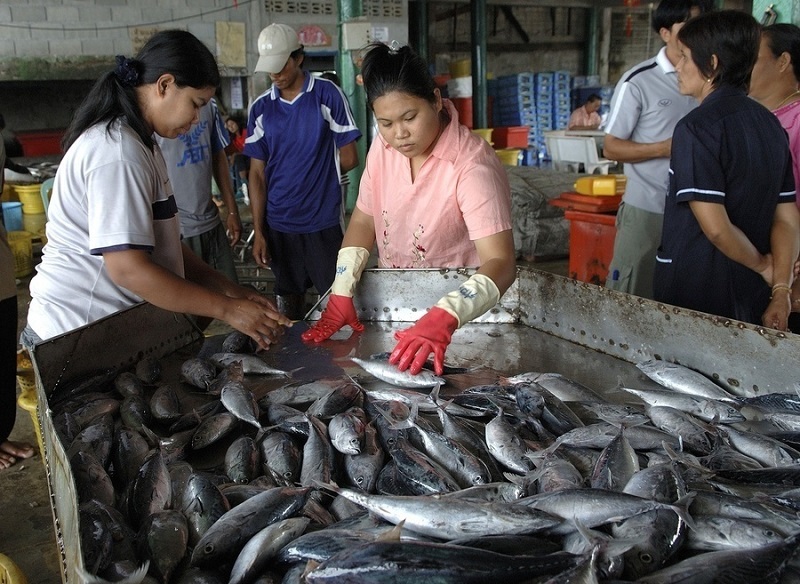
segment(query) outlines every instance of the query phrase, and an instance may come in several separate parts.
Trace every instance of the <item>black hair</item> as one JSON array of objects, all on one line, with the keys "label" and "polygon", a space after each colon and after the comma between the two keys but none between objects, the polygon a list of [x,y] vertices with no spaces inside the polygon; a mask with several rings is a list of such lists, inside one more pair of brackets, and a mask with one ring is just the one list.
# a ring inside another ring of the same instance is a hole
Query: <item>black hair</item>
[{"label": "black hair", "polygon": [[766,38],[768,47],[776,58],[785,52],[790,55],[794,75],[797,80],[800,80],[800,29],[797,25],[786,23],[780,23],[764,27],[762,30],[762,37]]},{"label": "black hair", "polygon": [[299,48],[290,53],[290,58],[295,60],[299,60],[298,68],[302,69],[302,67],[304,60],[303,58],[305,54],[303,44]]},{"label": "black hair", "polygon": [[657,34],[662,28],[671,29],[673,25],[686,22],[691,16],[692,9],[698,9],[699,13],[701,14],[711,11],[710,0],[661,0],[653,13],[651,21],[652,27]]},{"label": "black hair", "polygon": [[177,86],[197,88],[216,87],[220,84],[220,73],[214,56],[202,42],[189,32],[181,30],[164,30],[152,36],[132,60],[118,55],[116,68],[100,77],[76,111],[62,141],[62,147],[65,152],[85,130],[97,124],[105,122],[107,131],[119,117],[125,117],[128,124],[138,135],[149,149],[153,149],[152,131],[143,120],[136,92],[137,87],[154,83],[164,74],[173,74]]},{"label": "black hair", "polygon": [[325,71],[319,76],[330,81],[331,81],[338,86],[341,87],[341,81],[338,75],[333,71]]},{"label": "black hair", "polygon": [[2,113],[0,113],[0,130],[4,129],[5,127],[5,122],[4,117]]},{"label": "black hair", "polygon": [[592,93],[587,97],[586,102],[587,103],[597,101],[602,101],[602,97],[596,93]]},{"label": "black hair", "polygon": [[[702,75],[710,80],[714,87],[724,84],[747,90],[753,67],[757,59],[760,42],[761,27],[752,16],[742,11],[734,10],[723,10],[702,15],[688,21],[678,32],[678,40],[691,50],[691,57]],[[713,56],[717,57],[717,68],[713,68]]]},{"label": "black hair", "polygon": [[435,91],[437,87],[429,70],[426,61],[421,57],[409,46],[404,46],[397,49],[388,46],[382,43],[372,43],[367,48],[367,52],[364,57],[361,72],[368,104],[371,109],[375,100],[387,94],[395,91],[421,98],[431,103],[436,103],[436,96]]}]

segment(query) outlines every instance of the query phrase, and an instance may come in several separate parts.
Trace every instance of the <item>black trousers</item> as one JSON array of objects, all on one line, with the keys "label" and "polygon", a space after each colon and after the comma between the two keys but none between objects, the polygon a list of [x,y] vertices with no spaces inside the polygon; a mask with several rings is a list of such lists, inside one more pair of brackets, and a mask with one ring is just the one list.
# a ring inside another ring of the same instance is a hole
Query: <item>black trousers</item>
[{"label": "black trousers", "polygon": [[0,443],[5,442],[8,438],[14,426],[17,408],[16,401],[16,374],[17,326],[18,312],[16,295],[7,299],[0,301],[0,330]]}]

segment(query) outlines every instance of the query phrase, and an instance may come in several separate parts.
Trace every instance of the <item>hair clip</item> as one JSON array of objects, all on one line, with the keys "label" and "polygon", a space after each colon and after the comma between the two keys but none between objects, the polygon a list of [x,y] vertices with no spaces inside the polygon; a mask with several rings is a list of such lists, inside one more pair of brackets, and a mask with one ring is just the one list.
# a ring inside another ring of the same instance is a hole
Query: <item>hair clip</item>
[{"label": "hair clip", "polygon": [[134,87],[138,84],[139,78],[139,73],[136,66],[137,61],[135,59],[127,58],[121,55],[116,55],[116,66],[114,73],[120,82],[124,85]]},{"label": "hair clip", "polygon": [[392,40],[390,44],[389,45],[389,54],[394,55],[398,54],[399,50],[403,47],[402,46],[397,40]]}]

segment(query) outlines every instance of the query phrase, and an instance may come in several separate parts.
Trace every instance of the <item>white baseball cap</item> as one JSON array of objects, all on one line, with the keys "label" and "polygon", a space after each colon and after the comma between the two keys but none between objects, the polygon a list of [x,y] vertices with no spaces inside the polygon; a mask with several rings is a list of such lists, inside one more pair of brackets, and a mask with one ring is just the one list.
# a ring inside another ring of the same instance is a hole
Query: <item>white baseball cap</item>
[{"label": "white baseball cap", "polygon": [[255,72],[278,73],[284,68],[291,54],[302,46],[295,30],[288,25],[273,23],[262,30],[258,39],[259,58],[255,68]]}]

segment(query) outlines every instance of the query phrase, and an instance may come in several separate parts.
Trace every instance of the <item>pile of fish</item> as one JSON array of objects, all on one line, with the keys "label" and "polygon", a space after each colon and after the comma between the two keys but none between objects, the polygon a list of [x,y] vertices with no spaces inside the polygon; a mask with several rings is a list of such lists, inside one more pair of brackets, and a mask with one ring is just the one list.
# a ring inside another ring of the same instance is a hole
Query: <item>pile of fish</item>
[{"label": "pile of fish", "polygon": [[[165,379],[159,361],[143,358],[132,371],[95,377],[51,398],[52,421],[67,453],[77,488],[81,545],[87,582],[246,583],[520,582],[771,583],[800,581],[800,563],[794,559],[800,536],[800,397],[791,393],[737,398],[697,372],[659,360],[639,364],[645,388],[619,388],[614,401],[558,373],[524,373],[468,388],[446,398],[441,384],[451,381],[426,371],[415,377],[395,370],[382,355],[353,360],[371,374],[300,381],[266,363],[237,332],[225,337],[220,352],[203,351],[182,363],[180,378]],[[261,396],[253,381],[266,376],[283,380]]]}]

